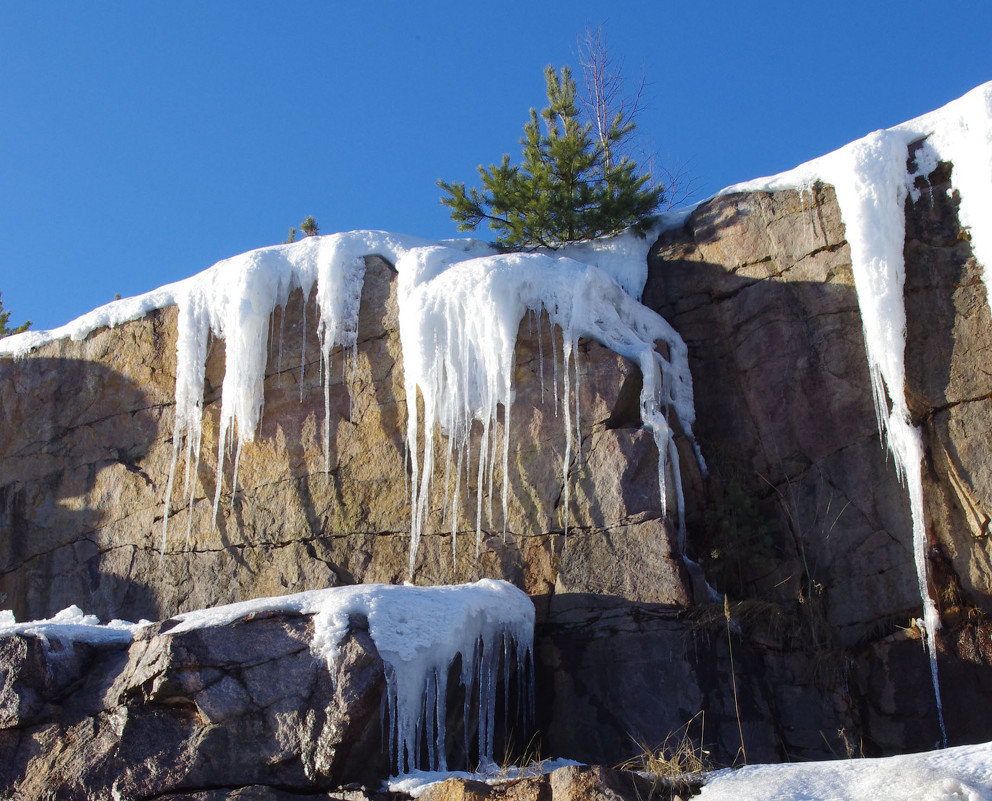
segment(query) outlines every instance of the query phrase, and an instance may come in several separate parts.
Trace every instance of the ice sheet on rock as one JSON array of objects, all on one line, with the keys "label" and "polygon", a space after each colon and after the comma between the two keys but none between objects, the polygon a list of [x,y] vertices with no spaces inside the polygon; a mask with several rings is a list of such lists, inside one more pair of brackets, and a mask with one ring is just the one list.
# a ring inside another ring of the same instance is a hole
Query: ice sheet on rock
[{"label": "ice sheet on rock", "polygon": [[[514,351],[518,329],[526,313],[547,314],[554,329],[562,331],[563,401],[566,447],[563,463],[564,502],[567,511],[572,438],[578,439],[578,372],[572,357],[580,337],[591,338],[640,365],[644,378],[641,401],[642,420],[654,435],[659,452],[659,482],[663,506],[666,498],[666,472],[670,472],[682,527],[683,502],[675,446],[667,415],[672,411],[690,439],[695,418],[685,342],[664,319],[636,301],[603,269],[562,256],[539,253],[490,255],[461,261],[449,258],[443,269],[423,269],[400,258],[400,324],[407,398],[415,398],[419,389],[423,401],[424,419],[420,421],[415,403],[408,404],[407,442],[412,464],[412,541],[409,566],[412,574],[434,478],[434,431],[437,423],[447,438],[446,477],[453,464],[460,479],[462,463],[467,464],[473,422],[481,423],[475,522],[478,549],[485,497],[492,499],[497,452],[502,454],[502,521],[489,520],[494,528],[507,519],[509,434],[513,394]],[[666,359],[655,351],[654,342],[665,341],[671,355]],[[502,407],[503,439],[496,442],[497,418]],[[452,509],[452,537],[457,526],[456,509]],[[444,509],[449,504],[449,486],[445,486]],[[418,436],[423,436],[423,449],[417,450]],[[614,267],[623,260],[613,253]]]},{"label": "ice sheet on rock", "polygon": [[[462,661],[460,680],[466,695],[464,726],[468,727],[469,703],[474,695],[478,702],[478,749],[480,758],[493,758],[498,675],[505,676],[511,655],[518,677],[533,677],[534,606],[524,593],[506,582],[486,579],[473,584],[433,587],[382,585],[359,585],[311,591],[277,598],[260,599],[177,615],[178,624],[169,630],[171,634],[228,624],[262,610],[313,615],[314,629],[313,650],[327,661],[333,674],[339,645],[346,632],[351,614],[367,617],[370,635],[386,667],[388,716],[391,723],[389,749],[399,773],[419,767],[420,743],[426,743],[430,770],[446,770],[446,756],[444,751],[448,669],[459,655]],[[530,703],[528,690],[512,703],[526,711]]]},{"label": "ice sheet on rock", "polygon": [[[477,537],[481,535],[484,488],[491,523],[497,453],[503,453],[502,522],[506,520],[509,417],[512,404],[513,351],[519,324],[525,313],[546,311],[560,331],[551,341],[560,339],[566,448],[562,478],[567,501],[573,434],[579,434],[579,371],[572,357],[579,337],[590,337],[638,363],[646,377],[641,399],[642,417],[659,447],[659,482],[663,504],[667,496],[666,470],[671,472],[681,531],[683,502],[676,453],[668,416],[672,411],[690,438],[694,415],[685,344],[665,321],[636,302],[646,279],[646,256],[652,240],[631,235],[571,245],[560,255],[496,255],[479,240],[430,241],[376,231],[353,231],[251,251],[220,262],[197,276],[145,295],[108,305],[58,330],[3,339],[7,352],[18,354],[60,335],[81,338],[100,325],[114,325],[170,303],[178,306],[175,412],[172,452],[159,552],[166,553],[178,465],[184,463],[182,502],[187,508],[186,543],[192,531],[194,491],[200,459],[206,363],[211,336],[225,341],[226,364],[221,396],[213,512],[215,522],[225,484],[234,499],[242,447],[254,439],[263,415],[265,367],[272,347],[273,312],[298,288],[307,299],[315,286],[325,412],[323,454],[329,467],[331,352],[339,346],[354,356],[357,345],[357,324],[366,255],[380,255],[395,264],[399,273],[400,327],[408,398],[425,397],[424,454],[419,454],[416,404],[409,404],[407,443],[413,472],[411,574],[434,476],[433,441],[436,422],[449,437],[445,484],[454,471],[456,486],[467,466],[469,435],[474,420],[483,424],[475,517]],[[667,343],[670,355],[666,360],[653,351],[656,338]],[[504,417],[503,441],[496,442],[499,407]],[[225,462],[233,452],[233,475],[225,481]],[[452,535],[457,527],[457,508],[451,513]],[[282,364],[281,329],[278,362]]]}]

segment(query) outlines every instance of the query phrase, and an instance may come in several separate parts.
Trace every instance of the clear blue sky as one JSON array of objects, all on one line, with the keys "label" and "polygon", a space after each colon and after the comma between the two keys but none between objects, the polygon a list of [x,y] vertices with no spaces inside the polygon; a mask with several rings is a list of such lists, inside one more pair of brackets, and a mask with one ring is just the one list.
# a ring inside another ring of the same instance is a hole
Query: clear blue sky
[{"label": "clear blue sky", "polygon": [[120,295],[133,295],[198,272],[224,257],[279,241],[309,213],[325,232],[372,227],[436,238],[457,235],[434,185],[438,178],[476,183],[476,165],[519,155],[519,139],[530,108],[544,105],[543,66],[575,63],[575,38],[587,27],[603,23],[612,55],[623,57],[629,77],[648,79],[640,130],[663,164],[682,165],[696,178],[697,200],[732,183],[782,171],[869,133],[930,111],[992,78],[992,4],[988,0],[781,2],[584,2],[282,2],[27,2],[0,1],[0,294],[14,324],[30,317],[36,329],[55,327]]}]

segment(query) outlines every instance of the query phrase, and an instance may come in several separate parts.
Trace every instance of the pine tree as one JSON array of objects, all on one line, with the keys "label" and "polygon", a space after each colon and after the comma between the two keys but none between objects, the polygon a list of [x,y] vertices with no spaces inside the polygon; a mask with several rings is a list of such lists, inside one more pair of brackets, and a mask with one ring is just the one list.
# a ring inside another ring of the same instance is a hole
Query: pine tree
[{"label": "pine tree", "polygon": [[562,68],[560,77],[551,65],[545,69],[549,105],[539,114],[532,108],[522,139],[522,163],[518,166],[511,165],[509,155],[504,155],[501,164],[478,168],[484,188],[466,190],[464,183],[439,181],[438,185],[448,194],[440,202],[448,207],[460,230],[472,230],[485,221],[497,235],[492,245],[502,250],[554,249],[566,243],[613,235],[630,228],[643,235],[652,222],[652,216],[663,199],[663,187],[651,184],[650,175],[638,173],[637,165],[627,156],[617,156],[635,128],[633,120],[617,117],[599,138],[593,135],[591,122],[584,121],[576,100],[576,85],[568,68]]},{"label": "pine tree", "polygon": [[300,225],[300,229],[306,237],[314,236],[319,234],[319,227],[314,217],[312,216],[307,216]]},{"label": "pine tree", "polygon": [[12,329],[7,327],[7,323],[11,312],[3,310],[2,298],[0,298],[0,338],[23,332],[29,329],[32,322],[28,321]]}]

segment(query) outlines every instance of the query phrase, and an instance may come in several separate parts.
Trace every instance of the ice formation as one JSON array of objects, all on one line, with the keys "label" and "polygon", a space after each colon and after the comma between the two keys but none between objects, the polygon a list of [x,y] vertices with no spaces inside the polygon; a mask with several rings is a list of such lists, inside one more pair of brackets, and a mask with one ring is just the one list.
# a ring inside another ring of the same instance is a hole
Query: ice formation
[{"label": "ice formation", "polygon": [[[446,771],[447,682],[451,665],[461,657],[459,680],[464,690],[465,751],[469,753],[469,721],[473,702],[478,704],[477,748],[479,761],[492,761],[499,700],[496,692],[502,683],[504,719],[512,712],[526,724],[533,716],[533,640],[535,609],[527,595],[507,582],[485,579],[472,584],[429,587],[366,584],[309,591],[280,597],[258,599],[179,614],[169,634],[228,625],[260,611],[289,612],[313,616],[312,652],[326,660],[330,673],[335,674],[339,646],[347,632],[351,614],[367,617],[370,635],[384,664],[387,687],[384,710],[390,723],[388,743],[390,756],[399,774],[418,768]],[[70,607],[48,620],[17,624],[9,611],[0,612],[0,635],[23,634],[57,638],[63,642],[128,643],[141,625],[117,620],[103,626],[95,616],[85,614],[77,607]],[[517,698],[509,699],[509,675],[517,675]],[[423,749],[428,755],[427,765],[416,764]]]},{"label": "ice formation", "polygon": [[[556,254],[496,254],[478,240],[430,241],[382,232],[354,231],[265,248],[224,260],[198,275],[140,297],[112,303],[52,332],[30,332],[0,341],[0,353],[22,354],[61,335],[81,339],[97,327],[118,324],[169,304],[179,306],[173,450],[161,534],[161,554],[165,552],[177,468],[182,456],[188,540],[192,525],[195,478],[200,460],[205,365],[211,335],[226,340],[226,367],[222,389],[213,516],[216,522],[228,452],[234,451],[230,490],[234,496],[242,446],[253,440],[263,416],[265,364],[272,346],[274,313],[297,288],[308,298],[315,285],[325,404],[324,451],[327,463],[330,442],[329,379],[331,353],[338,346],[354,355],[357,343],[357,324],[366,255],[380,255],[395,264],[399,274],[400,328],[407,398],[424,398],[424,420],[418,418],[416,402],[408,405],[407,447],[412,472],[410,569],[412,573],[434,476],[433,445],[437,425],[448,438],[445,471],[445,508],[451,503],[452,544],[457,526],[457,486],[468,463],[473,421],[482,423],[475,522],[477,545],[481,536],[483,500],[487,497],[490,526],[499,527],[492,510],[496,456],[502,446],[502,522],[505,534],[514,343],[524,314],[546,312],[554,325],[551,359],[556,373],[561,360],[566,448],[562,470],[567,515],[573,432],[579,432],[578,366],[573,357],[579,337],[590,337],[639,364],[645,378],[641,398],[641,418],[653,434],[659,450],[659,486],[663,506],[668,496],[668,473],[684,540],[683,499],[676,450],[668,416],[672,412],[691,441],[694,410],[685,343],[665,320],[636,301],[646,281],[648,240],[631,235],[572,245]],[[503,409],[503,441],[496,442],[498,407]],[[668,359],[653,350],[656,339],[667,343]],[[421,453],[416,446],[421,435],[426,445]]]},{"label": "ice formation", "polygon": [[[217,459],[217,476],[213,513],[216,520],[222,486],[226,451],[233,446],[235,453],[231,492],[235,493],[242,445],[253,440],[261,421],[264,401],[263,385],[274,309],[285,306],[292,291],[299,288],[306,299],[316,285],[317,329],[321,355],[325,406],[324,443],[325,465],[329,457],[329,380],[331,353],[337,345],[353,354],[357,346],[357,320],[365,269],[364,256],[374,252],[392,259],[418,241],[379,232],[350,232],[324,237],[308,237],[296,243],[260,249],[227,259],[179,285],[174,301],[179,307],[176,382],[176,410],[173,440],[174,452],[166,496],[161,549],[164,554],[175,472],[181,450],[186,446],[184,494],[190,507],[188,526],[192,521],[193,477],[200,459],[202,404],[208,340],[211,335],[225,339],[226,364],[222,390]],[[301,386],[305,364],[301,353]]]},{"label": "ice formation", "polygon": [[[936,111],[893,128],[875,132],[838,150],[781,175],[733,186],[723,192],[793,188],[802,190],[818,180],[833,185],[844,222],[862,322],[879,430],[893,456],[896,469],[908,492],[913,524],[913,548],[924,613],[923,623],[942,737],[946,744],[937,670],[935,633],[940,624],[935,604],[929,592],[922,479],[924,453],[920,429],[913,424],[906,401],[904,360],[906,324],[903,290],[905,279],[903,252],[905,233],[905,204],[908,194],[917,202],[921,196],[914,184],[916,176],[926,177],[941,160],[952,163],[952,182],[960,197],[959,214],[961,225],[970,229],[973,252],[982,268],[987,298],[992,257],[992,81]],[[909,145],[924,140],[915,155],[916,171],[908,173]]]},{"label": "ice formation", "polygon": [[[453,544],[457,522],[458,485],[469,455],[473,421],[481,422],[475,522],[478,551],[484,501],[487,496],[490,525],[498,527],[491,508],[497,451],[502,453],[502,522],[505,529],[507,515],[509,434],[513,392],[514,350],[518,329],[526,313],[547,314],[554,328],[560,329],[566,449],[562,465],[565,507],[567,511],[573,430],[579,440],[578,367],[573,357],[579,337],[589,337],[640,365],[644,379],[640,402],[643,422],[653,433],[659,452],[659,485],[664,513],[667,494],[666,467],[669,463],[680,526],[684,532],[682,493],[676,448],[667,415],[672,411],[690,437],[695,412],[685,343],[665,320],[639,303],[604,269],[563,256],[533,253],[482,256],[460,262],[441,271],[409,269],[401,256],[397,265],[400,273],[400,324],[407,398],[414,398],[418,389],[423,399],[424,420],[420,422],[415,404],[408,404],[408,447],[411,455],[413,497],[410,569],[412,573],[435,471],[433,438],[436,423],[447,436],[445,467],[445,509],[450,501]],[[503,442],[495,441],[499,406],[503,408]],[[655,340],[667,343],[670,355],[667,360],[654,350]],[[646,253],[639,260],[630,257],[614,260],[619,264],[646,262]],[[418,456],[417,437],[423,431],[424,447]],[[453,469],[455,489],[450,488]]]}]

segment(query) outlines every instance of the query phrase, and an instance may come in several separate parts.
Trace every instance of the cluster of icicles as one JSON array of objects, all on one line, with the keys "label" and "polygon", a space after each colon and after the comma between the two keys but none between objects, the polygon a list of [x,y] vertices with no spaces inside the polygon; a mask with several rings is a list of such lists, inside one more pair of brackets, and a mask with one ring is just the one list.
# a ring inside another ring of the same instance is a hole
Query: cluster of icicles
[{"label": "cluster of icicles", "polygon": [[[313,615],[314,634],[311,649],[326,660],[332,675],[336,673],[340,645],[355,614],[367,618],[369,634],[383,662],[387,686],[382,708],[384,733],[394,772],[401,775],[417,768],[447,771],[448,672],[460,660],[457,679],[464,691],[463,714],[464,755],[475,754],[482,763],[493,758],[496,735],[496,711],[502,700],[502,721],[519,720],[525,731],[532,722],[534,705],[533,639],[535,608],[525,593],[507,582],[485,579],[471,584],[428,587],[388,585],[356,585],[308,591],[285,596],[247,601],[178,615],[179,623],[169,633],[229,624],[260,609]],[[477,726],[470,725],[477,710]]]},{"label": "cluster of icicles", "polygon": [[[325,660],[332,676],[336,675],[342,644],[356,615],[367,619],[369,634],[383,663],[386,685],[382,709],[383,732],[394,771],[399,775],[417,768],[447,772],[448,678],[456,680],[464,694],[462,714],[463,743],[465,760],[492,761],[496,744],[498,706],[507,729],[517,720],[525,732],[534,719],[534,682],[533,643],[535,608],[525,593],[507,582],[487,579],[466,585],[425,587],[365,584],[306,591],[277,597],[255,599],[175,615],[169,636],[227,626],[261,612],[292,613],[313,616],[312,653]],[[106,624],[72,606],[47,620],[16,623],[11,612],[0,613],[0,635],[24,634],[38,637],[50,648],[50,640],[59,640],[61,650],[71,651],[74,643],[129,643],[148,622],[136,624],[116,620]]]},{"label": "cluster of icicles", "polygon": [[[546,314],[552,324],[555,404],[559,403],[557,374],[560,353],[566,446],[562,469],[566,515],[573,437],[580,443],[577,344],[580,337],[590,337],[639,365],[644,378],[640,401],[642,421],[653,434],[659,453],[658,481],[664,514],[670,492],[684,536],[683,499],[671,414],[691,440],[694,409],[686,346],[671,325],[636,300],[646,277],[646,243],[632,236],[571,249],[570,255],[496,254],[477,241],[432,242],[380,232],[360,231],[304,239],[300,242],[253,251],[222,262],[183,284],[175,299],[179,308],[174,446],[160,546],[164,555],[177,465],[185,449],[184,498],[188,506],[187,541],[191,531],[195,477],[200,459],[205,365],[210,335],[226,340],[226,369],[222,389],[213,516],[218,516],[226,452],[233,451],[232,501],[243,444],[254,439],[263,415],[265,365],[273,349],[282,369],[282,332],[273,330],[274,311],[298,288],[306,299],[316,285],[316,334],[319,341],[325,405],[324,454],[328,462],[330,434],[329,374],[333,349],[340,347],[354,358],[366,255],[379,255],[396,265],[399,275],[399,323],[407,399],[422,397],[425,418],[420,421],[416,403],[408,403],[407,449],[411,479],[411,526],[410,571],[412,575],[435,473],[434,440],[436,427],[447,437],[444,509],[449,509],[454,550],[460,481],[469,462],[473,423],[480,423],[476,511],[476,549],[481,537],[484,504],[491,527],[499,527],[492,510],[498,451],[502,456],[502,527],[506,530],[514,351],[518,329],[525,316]],[[655,350],[658,340],[667,345],[667,358]],[[502,409],[502,441],[498,443],[497,420]]]},{"label": "cluster of icicles", "polygon": [[[855,288],[861,316],[879,432],[892,455],[899,478],[907,488],[913,524],[914,557],[924,612],[923,624],[942,739],[946,743],[937,669],[935,633],[940,624],[936,606],[929,592],[922,475],[925,454],[920,429],[913,424],[906,400],[904,355],[906,334],[904,287],[905,204],[908,196],[915,203],[923,197],[915,180],[926,179],[941,161],[953,164],[952,182],[960,197],[959,215],[961,226],[970,230],[972,249],[979,263],[987,270],[992,266],[992,83],[987,83],[940,109],[891,129],[878,131],[839,150],[783,174],[731,187],[727,191],[797,188],[803,196],[817,180],[834,186],[845,227],[845,237],[850,247]],[[921,143],[913,156],[915,171],[908,172],[909,147]],[[987,272],[983,274],[987,298],[989,284]]]}]

